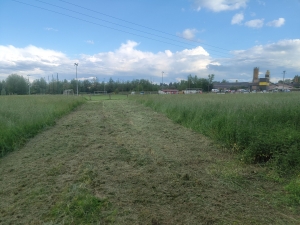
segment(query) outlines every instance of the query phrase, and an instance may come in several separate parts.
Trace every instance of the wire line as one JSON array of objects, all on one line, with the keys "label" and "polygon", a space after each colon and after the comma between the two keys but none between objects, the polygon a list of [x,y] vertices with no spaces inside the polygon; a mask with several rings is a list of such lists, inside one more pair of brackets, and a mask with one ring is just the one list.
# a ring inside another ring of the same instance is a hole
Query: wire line
[{"label": "wire line", "polygon": [[[12,1],[26,5],[37,8],[54,13],[58,14],[75,19],[79,20],[96,25],[110,29],[122,32],[133,35],[145,38],[151,40],[168,44],[179,47],[186,48],[185,46],[180,45],[164,41],[160,40],[134,33],[122,30],[104,25],[90,21],[73,16],[63,13],[62,13],[52,10],[38,6],[27,3],[22,2],[17,0],[12,0]],[[212,51],[220,53],[225,54],[225,53],[210,49],[210,51]],[[222,57],[226,57],[224,55],[214,54],[214,55]],[[159,37],[161,37],[160,35]],[[162,38],[164,38],[163,36]]]},{"label": "wire line", "polygon": [[200,44],[205,45],[212,47],[220,49],[227,51],[231,51],[228,49],[226,49],[212,45],[207,44],[199,42],[200,41],[193,40],[183,37],[172,34],[162,31],[149,27],[132,22],[127,20],[121,19],[117,17],[116,17],[94,10],[78,5],[64,0],[57,0],[74,6],[85,9],[89,11],[93,12],[109,17],[122,21],[138,26],[145,28],[162,33],[179,38],[190,41],[198,43],[202,43]]},{"label": "wire line", "polygon": [[[133,30],[144,33],[150,35],[151,35],[162,38],[176,42],[182,43],[193,46],[199,46],[197,45],[188,43],[180,41],[165,37],[158,35],[143,31],[133,28],[127,26],[121,25],[117,23],[111,22],[106,20],[100,19],[96,17],[92,16],[76,11],[59,6],[49,3],[45,2],[41,0],[35,0],[35,1],[50,5],[55,7],[69,11],[76,13],[92,18],[102,21],[119,26]],[[223,52],[211,49],[208,49],[208,50],[217,52],[223,54],[227,55],[228,53]],[[174,34],[174,36],[178,38],[178,36],[175,36]],[[187,38],[186,40],[188,40]]]}]

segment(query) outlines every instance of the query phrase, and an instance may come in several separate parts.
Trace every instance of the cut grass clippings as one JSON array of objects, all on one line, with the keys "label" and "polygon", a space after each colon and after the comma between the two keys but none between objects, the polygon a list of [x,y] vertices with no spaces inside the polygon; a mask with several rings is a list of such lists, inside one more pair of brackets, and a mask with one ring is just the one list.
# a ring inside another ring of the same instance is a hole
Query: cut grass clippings
[{"label": "cut grass clippings", "polygon": [[69,189],[62,193],[61,198],[53,208],[50,213],[48,220],[55,224],[59,223],[63,218],[64,224],[89,224],[100,223],[109,224],[113,222],[116,211],[112,211],[111,208],[112,207],[108,200],[104,199],[104,200],[98,198],[92,194],[84,184],[73,184]]},{"label": "cut grass clippings", "polygon": [[94,101],[111,100],[123,100],[128,98],[128,94],[118,94],[110,93],[108,94],[87,94],[83,95],[84,98],[89,101]]},{"label": "cut grass clippings", "polygon": [[56,119],[67,113],[85,101],[84,98],[72,96],[44,96],[1,96],[0,99],[0,157],[18,148],[29,138],[30,138],[37,134],[43,128],[54,124]]},{"label": "cut grass clippings", "polygon": [[[172,122],[163,115],[132,101],[115,101],[88,102],[56,122],[55,126],[40,133],[33,138],[19,151],[15,151],[0,159],[0,224],[148,224],[292,224],[299,224],[300,219],[298,211],[292,209],[273,198],[273,194],[282,194],[284,190],[281,184],[272,180],[267,180],[262,176],[265,169],[255,165],[246,165],[242,162],[237,162],[234,155],[220,149],[211,141],[198,133]],[[277,201],[279,206],[274,207],[273,201]]]}]

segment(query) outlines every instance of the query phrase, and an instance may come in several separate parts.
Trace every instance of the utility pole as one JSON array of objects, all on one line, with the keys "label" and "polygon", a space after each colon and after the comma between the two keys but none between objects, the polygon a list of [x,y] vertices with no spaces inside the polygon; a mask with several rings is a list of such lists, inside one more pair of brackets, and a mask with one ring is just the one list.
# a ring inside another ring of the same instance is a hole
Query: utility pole
[{"label": "utility pole", "polygon": [[104,79],[104,95],[105,93],[105,77]]},{"label": "utility pole", "polygon": [[284,80],[286,71],[283,71],[283,93],[284,91]]},{"label": "utility pole", "polygon": [[44,77],[44,81],[46,84],[44,89],[43,90],[44,93],[43,93],[45,96],[47,88],[47,84],[46,77]]},{"label": "utility pole", "polygon": [[77,72],[78,63],[74,63],[74,66],[76,66],[76,79],[77,83],[76,81],[77,87],[77,97],[78,95],[78,85]]},{"label": "utility pole", "polygon": [[59,94],[58,89],[58,72],[57,74],[56,87],[56,93]]},{"label": "utility pole", "polygon": [[29,96],[30,94],[30,87],[29,76],[31,75],[27,75],[28,77],[28,82],[29,92]]},{"label": "utility pole", "polygon": [[54,78],[52,73],[52,94],[54,94]]},{"label": "utility pole", "polygon": [[162,90],[163,88],[163,76],[164,72],[162,70]]}]

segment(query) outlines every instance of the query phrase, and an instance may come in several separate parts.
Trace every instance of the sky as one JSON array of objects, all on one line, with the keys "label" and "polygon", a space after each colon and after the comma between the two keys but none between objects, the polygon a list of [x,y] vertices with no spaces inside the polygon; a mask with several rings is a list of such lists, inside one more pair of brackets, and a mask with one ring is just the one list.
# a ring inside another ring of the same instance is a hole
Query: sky
[{"label": "sky", "polygon": [[79,80],[94,79],[107,82],[110,78],[114,80],[125,81],[136,79],[145,79],[155,83],[169,83],[187,79],[188,75],[196,75],[201,78],[208,78],[208,74],[215,74],[215,80],[220,82],[224,79],[230,82],[252,82],[253,68],[259,66],[261,78],[269,69],[271,81],[276,82],[283,79],[283,71],[286,71],[284,79],[291,79],[296,75],[300,75],[300,0],[125,0],[0,0],[0,80],[4,80],[9,74],[18,74],[32,80],[58,76],[60,80],[66,79],[71,80],[76,78],[76,67],[73,63],[78,63],[77,76]]}]

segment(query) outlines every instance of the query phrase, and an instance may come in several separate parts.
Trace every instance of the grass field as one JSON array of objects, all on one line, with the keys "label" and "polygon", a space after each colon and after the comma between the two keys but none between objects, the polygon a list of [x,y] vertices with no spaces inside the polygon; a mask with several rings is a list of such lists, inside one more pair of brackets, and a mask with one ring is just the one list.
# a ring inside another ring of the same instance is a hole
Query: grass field
[{"label": "grass field", "polygon": [[54,124],[56,119],[69,112],[77,106],[85,101],[83,98],[79,97],[79,98],[71,96],[0,96],[0,157],[22,145],[27,139],[32,137],[45,127]]},{"label": "grass field", "polygon": [[[264,177],[266,169],[254,164],[246,164],[236,159],[235,155],[218,147],[214,142],[199,133],[175,123],[165,116],[131,100],[120,100],[118,101],[88,101],[57,121],[53,127],[44,130],[26,143],[19,151],[15,151],[0,159],[0,224],[150,224],[154,225],[185,224],[300,224],[300,207],[292,207],[281,201],[286,192],[282,184]],[[298,183],[293,183],[289,188],[293,189]]]},{"label": "grass field", "polygon": [[120,95],[122,94],[108,94],[94,95],[90,94],[92,95],[83,95],[83,96],[86,100],[93,101],[110,100],[123,100],[128,98],[128,95],[124,94]]},{"label": "grass field", "polygon": [[136,100],[158,111],[163,113],[176,122],[203,134],[218,142],[221,146],[238,153],[242,161],[253,163],[266,163],[272,172],[272,177],[279,180],[283,177],[294,177],[292,183],[287,188],[295,197],[296,204],[300,204],[300,106],[299,101],[300,97],[300,93],[279,93],[277,94],[234,94],[218,95],[214,94],[204,95],[174,95],[152,96],[135,96]]},{"label": "grass field", "polygon": [[[85,98],[72,96],[7,96],[0,99],[0,109],[1,121],[0,138],[5,153],[13,151],[4,157],[0,158],[0,224],[300,224],[300,177],[298,161],[299,127],[299,95],[291,93],[286,94],[230,95],[130,95],[94,96]],[[175,122],[139,103],[147,105],[171,118]],[[85,102],[66,116],[61,116]],[[50,129],[42,129],[50,125],[55,125]],[[243,162],[255,162],[258,164],[247,164]],[[14,151],[17,147],[21,151]]]},{"label": "grass field", "polygon": [[288,94],[263,94],[245,95],[241,94],[231,95],[218,95],[214,94],[206,95],[176,95],[154,96],[147,96],[139,97],[138,101],[156,110],[164,113],[170,118],[178,123],[202,133],[218,141],[226,147],[235,151],[242,152],[243,160],[251,162],[266,162],[270,160],[275,161],[279,171],[287,173],[291,172],[300,171],[300,106],[299,101],[300,95],[296,93]]}]

